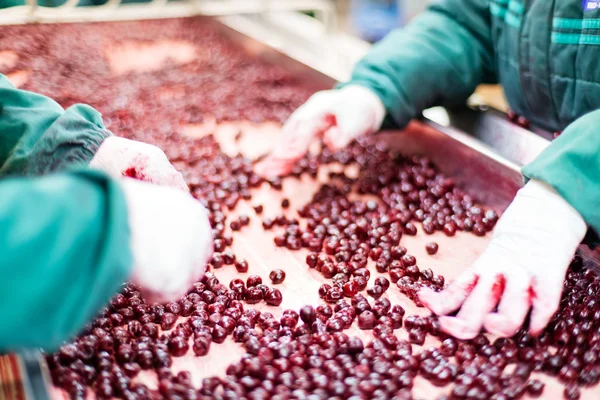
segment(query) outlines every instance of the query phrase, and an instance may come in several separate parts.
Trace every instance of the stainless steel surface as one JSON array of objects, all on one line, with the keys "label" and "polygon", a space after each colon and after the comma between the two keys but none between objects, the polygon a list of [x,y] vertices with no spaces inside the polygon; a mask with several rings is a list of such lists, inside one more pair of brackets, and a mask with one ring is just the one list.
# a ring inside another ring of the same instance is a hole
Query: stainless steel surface
[{"label": "stainless steel surface", "polygon": [[[283,66],[290,71],[299,79],[316,90],[320,90],[324,88],[330,88],[336,83],[335,79],[320,71],[311,67],[294,57],[290,56],[290,52],[298,54],[307,51],[311,43],[300,40],[291,40],[287,33],[281,33],[277,31],[263,30],[252,30],[256,20],[252,17],[245,17],[236,16],[219,18],[220,24],[218,25],[222,34],[236,42],[249,54],[260,59]],[[247,23],[252,20],[252,24]]]},{"label": "stainless steel surface", "polygon": [[288,12],[281,12],[249,16],[232,15],[220,17],[220,21],[258,42],[279,50],[290,58],[299,61],[312,69],[320,72],[332,78],[332,82],[349,80],[354,65],[370,48],[369,44],[348,34],[342,33],[329,33],[326,27],[314,19],[300,13]]},{"label": "stainless steel surface", "polygon": [[466,108],[459,110],[451,111],[436,107],[423,112],[425,118],[445,128],[450,128],[468,133],[479,141],[487,148],[493,151],[503,159],[521,167],[531,162],[548,146],[550,142],[537,133],[522,128],[509,121],[504,113],[491,109],[480,109]]}]

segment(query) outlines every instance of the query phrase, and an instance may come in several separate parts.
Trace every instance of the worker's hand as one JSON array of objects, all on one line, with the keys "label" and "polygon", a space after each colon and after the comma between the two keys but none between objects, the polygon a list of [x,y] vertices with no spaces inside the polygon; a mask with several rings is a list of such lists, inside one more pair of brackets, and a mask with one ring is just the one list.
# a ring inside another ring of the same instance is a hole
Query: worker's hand
[{"label": "worker's hand", "polygon": [[282,136],[273,152],[264,160],[256,165],[256,171],[260,174],[267,177],[284,175],[290,172],[295,162],[306,154],[313,139],[323,136],[325,144],[332,149],[338,149],[344,147],[357,137],[379,131],[385,116],[385,107],[377,95],[367,88],[356,85],[350,85],[338,90],[329,90],[316,93],[303,105],[294,112],[283,127]]},{"label": "worker's hand", "polygon": [[152,145],[115,136],[110,136],[104,140],[94,157],[90,163],[90,167],[100,169],[115,177],[120,177],[124,176],[161,185],[171,186],[185,191],[189,191],[181,173],[177,171],[169,161],[163,151],[157,147]]},{"label": "worker's hand", "polygon": [[190,195],[174,188],[157,186],[127,178],[121,180],[127,200],[131,233],[131,246],[134,259],[134,265],[131,278],[132,282],[139,286],[149,302],[175,300],[185,293],[191,284],[201,278],[205,271],[206,264],[212,252],[213,244],[212,232],[206,209]]},{"label": "worker's hand", "polygon": [[[531,307],[529,332],[535,336],[544,329],[559,306],[566,272],[576,249],[586,233],[586,224],[577,211],[550,187],[538,181],[530,181],[517,195],[496,226],[491,243],[471,268],[462,274],[444,290],[438,293],[428,289],[422,289],[419,293],[419,298],[423,304],[440,317],[441,328],[447,333],[460,339],[470,339],[476,336],[483,326],[490,333],[505,337],[513,336],[522,325]],[[443,316],[460,309],[455,317]]]}]

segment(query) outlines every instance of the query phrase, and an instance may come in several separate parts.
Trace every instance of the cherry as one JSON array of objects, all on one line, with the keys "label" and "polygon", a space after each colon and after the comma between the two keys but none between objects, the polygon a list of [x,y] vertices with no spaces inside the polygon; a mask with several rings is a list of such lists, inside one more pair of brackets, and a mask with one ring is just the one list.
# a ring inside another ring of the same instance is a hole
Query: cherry
[{"label": "cherry", "polygon": [[212,333],[212,338],[213,342],[218,343],[223,343],[225,340],[228,334],[227,329],[222,326],[218,325],[217,325],[213,328]]},{"label": "cherry", "polygon": [[329,303],[334,303],[341,299],[342,299],[343,296],[342,291],[336,288],[332,288],[332,289],[328,291],[325,297],[325,300]]},{"label": "cherry", "polygon": [[425,339],[425,333],[420,329],[412,329],[414,330],[409,330],[409,342],[421,345],[424,343]]},{"label": "cherry", "polygon": [[343,292],[345,296],[350,297],[354,296],[358,293],[359,289],[359,284],[353,279],[343,284],[342,289]]},{"label": "cherry", "polygon": [[163,314],[162,318],[161,319],[161,328],[164,330],[168,330],[172,329],[175,324],[177,320],[177,316],[171,313],[166,312],[168,313]]},{"label": "cherry", "polygon": [[411,222],[409,222],[405,225],[404,230],[404,231],[407,235],[411,236],[415,236],[417,233],[417,229],[415,225]]},{"label": "cherry", "polygon": [[401,260],[402,264],[405,268],[408,267],[416,265],[416,258],[413,256],[409,254],[405,254],[407,255],[402,256]]},{"label": "cherry", "polygon": [[77,359],[78,351],[78,350],[75,344],[67,344],[63,346],[62,346],[59,351],[59,356],[62,362],[66,364],[67,364]]},{"label": "cherry", "polygon": [[300,311],[299,316],[303,322],[309,325],[313,323],[315,321],[316,317],[316,313],[313,307],[311,306],[305,306],[300,309]]},{"label": "cherry", "polygon": [[165,309],[166,311],[175,315],[179,315],[181,311],[181,307],[179,303],[175,302],[169,302],[165,307]]},{"label": "cherry", "polygon": [[247,261],[242,259],[238,259],[235,263],[236,270],[240,273],[244,273],[248,272],[248,265]]},{"label": "cherry", "polygon": [[579,389],[575,384],[571,383],[566,386],[564,390],[564,398],[568,400],[577,400],[580,398],[581,394]]},{"label": "cherry", "polygon": [[260,276],[256,275],[250,275],[247,279],[247,287],[249,288],[262,284],[262,279]]},{"label": "cherry", "polygon": [[198,336],[200,337],[195,337],[193,343],[193,348],[192,346],[194,353],[198,356],[203,356],[207,355],[210,348],[211,339],[204,336]]},{"label": "cherry", "polygon": [[533,379],[527,382],[527,392],[530,396],[535,397],[540,397],[543,392],[545,385],[544,383],[539,380],[535,379]]},{"label": "cherry", "polygon": [[376,299],[380,298],[383,294],[385,290],[382,286],[378,285],[374,285],[374,286],[368,289],[367,288],[367,293],[372,297]]},{"label": "cherry", "polygon": [[284,271],[280,269],[276,269],[276,270],[271,271],[269,277],[273,284],[278,284],[282,283],[285,279],[286,275]]},{"label": "cherry", "polygon": [[377,277],[374,283],[377,286],[381,286],[384,291],[385,291],[389,288],[390,284],[390,282],[384,277]]},{"label": "cherry", "polygon": [[360,329],[366,330],[373,329],[375,326],[377,321],[375,315],[370,311],[367,310],[363,312],[358,316],[358,325]]},{"label": "cherry", "polygon": [[404,276],[405,276],[405,272],[404,269],[396,268],[398,269],[391,269],[389,272],[391,282],[394,283],[398,282],[398,280]]},{"label": "cherry", "polygon": [[250,221],[249,217],[247,215],[243,214],[239,216],[238,220],[241,226],[245,226],[249,225]]},{"label": "cherry", "polygon": [[230,223],[230,227],[232,231],[239,231],[241,229],[242,225],[239,220],[237,221],[235,220]]},{"label": "cherry", "polygon": [[210,263],[214,268],[218,268],[217,269],[222,267],[224,263],[220,254],[221,253],[216,253],[212,255]]},{"label": "cherry", "polygon": [[263,300],[264,296],[263,291],[258,288],[254,287],[250,287],[246,292],[245,295],[245,299],[247,303],[251,304],[255,304]]},{"label": "cherry", "polygon": [[356,337],[350,337],[348,341],[348,351],[353,354],[360,353],[364,350],[364,345],[362,341],[358,338]]},{"label": "cherry", "polygon": [[180,336],[173,336],[169,341],[169,350],[174,357],[180,357],[186,354],[189,348],[188,340]]},{"label": "cherry", "polygon": [[274,242],[277,247],[281,247],[285,246],[286,242],[286,237],[282,235],[279,235],[274,238]]},{"label": "cherry", "polygon": [[315,268],[317,264],[318,260],[318,257],[316,253],[309,253],[306,257],[306,263],[309,267],[310,268]]},{"label": "cherry", "polygon": [[367,288],[367,279],[361,276],[358,276],[353,278],[353,280],[357,283],[358,287],[358,290],[361,291]]},{"label": "cherry", "polygon": [[279,306],[282,302],[282,296],[281,292],[277,289],[273,288],[269,288],[266,293],[264,297],[266,303],[273,306]]},{"label": "cherry", "polygon": [[273,220],[270,218],[265,218],[262,222],[263,228],[267,230],[272,228],[274,225],[274,220]]},{"label": "cherry", "polygon": [[454,356],[458,348],[458,344],[455,338],[447,338],[445,339],[444,339],[440,348],[441,353],[445,356],[448,357]]},{"label": "cherry", "polygon": [[426,244],[426,250],[429,255],[433,255],[437,253],[439,248],[438,244],[434,242],[431,242]]}]

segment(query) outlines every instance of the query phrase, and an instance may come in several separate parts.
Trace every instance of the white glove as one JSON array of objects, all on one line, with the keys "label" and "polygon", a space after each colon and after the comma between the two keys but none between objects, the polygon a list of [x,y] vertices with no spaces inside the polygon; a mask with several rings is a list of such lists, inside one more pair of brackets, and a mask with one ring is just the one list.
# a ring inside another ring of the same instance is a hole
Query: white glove
[{"label": "white glove", "polygon": [[201,278],[205,271],[206,264],[212,253],[213,243],[212,233],[207,210],[190,195],[174,188],[158,186],[126,178],[122,182],[128,207],[131,236],[131,244],[134,261],[133,273],[131,279],[133,283],[139,286],[150,302],[158,301],[162,302],[175,300],[186,292],[191,284]]},{"label": "white glove", "polygon": [[185,191],[189,191],[181,173],[177,171],[169,161],[163,151],[157,147],[152,145],[115,136],[110,136],[104,140],[94,157],[90,163],[90,167],[100,169],[115,177],[121,177],[123,176],[154,183],[160,185],[172,186]]},{"label": "white glove", "polygon": [[256,166],[256,171],[266,177],[283,175],[290,172],[295,162],[306,154],[313,139],[323,136],[325,144],[332,149],[338,149],[344,147],[357,137],[373,133],[380,129],[384,119],[386,111],[382,102],[377,95],[367,88],[356,85],[350,85],[338,90],[321,91],[315,94],[304,104],[295,111],[284,125],[282,136],[273,152],[264,160]]},{"label": "white glove", "polygon": [[505,337],[513,336],[522,325],[531,307],[532,308],[529,330],[530,334],[537,335],[544,329],[559,306],[565,275],[577,247],[585,235],[587,227],[581,215],[547,184],[533,180],[521,189],[496,226],[491,243],[470,269],[459,276],[448,288],[439,293],[423,288],[419,293],[419,300],[435,314],[446,315],[460,309],[456,317],[440,317],[440,323],[443,330],[453,336],[466,340],[475,337],[483,326],[490,333]]}]

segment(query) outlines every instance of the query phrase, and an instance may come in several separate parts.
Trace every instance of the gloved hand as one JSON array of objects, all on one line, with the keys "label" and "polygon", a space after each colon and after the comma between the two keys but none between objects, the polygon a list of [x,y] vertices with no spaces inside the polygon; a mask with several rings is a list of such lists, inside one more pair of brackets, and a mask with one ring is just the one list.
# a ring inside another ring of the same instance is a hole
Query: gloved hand
[{"label": "gloved hand", "polygon": [[329,90],[316,93],[304,104],[295,111],[284,125],[282,131],[282,136],[274,150],[267,158],[258,164],[255,169],[260,174],[267,177],[283,175],[290,172],[295,162],[306,154],[313,139],[323,136],[325,144],[332,149],[338,149],[344,147],[357,137],[373,133],[380,129],[384,119],[386,111],[382,102],[377,95],[367,88],[356,85],[350,85],[338,90]]},{"label": "gloved hand", "polygon": [[[438,293],[428,289],[422,289],[419,293],[419,298],[423,304],[440,317],[441,328],[447,333],[460,339],[471,339],[479,333],[482,326],[490,333],[505,337],[513,336],[522,325],[530,308],[532,309],[529,330],[530,334],[537,335],[544,329],[559,306],[566,272],[576,249],[586,233],[586,224],[577,211],[549,186],[533,179],[521,189],[496,226],[491,243],[470,269],[462,274],[446,289]],[[460,309],[456,317],[443,316]]]},{"label": "gloved hand", "polygon": [[190,195],[174,188],[157,186],[127,178],[122,180],[128,207],[131,236],[131,246],[134,259],[134,265],[131,279],[133,283],[139,286],[149,302],[157,301],[162,302],[175,300],[185,293],[191,284],[201,278],[205,271],[206,264],[212,253],[213,243],[212,233],[207,210]]},{"label": "gloved hand", "polygon": [[169,161],[163,151],[157,147],[152,145],[115,136],[112,136],[105,139],[90,163],[90,167],[100,169],[115,177],[120,177],[124,176],[154,183],[160,185],[172,186],[185,191],[189,191],[181,173],[177,171]]}]

